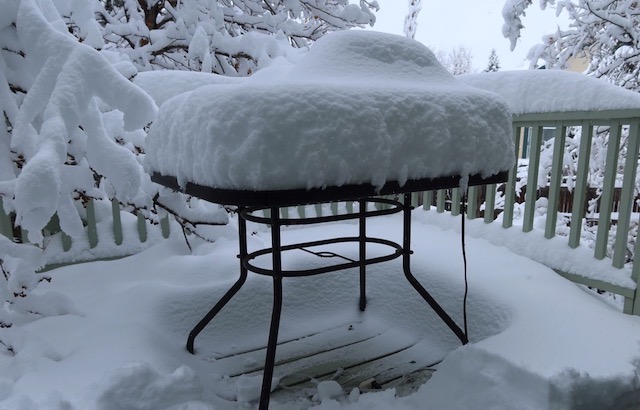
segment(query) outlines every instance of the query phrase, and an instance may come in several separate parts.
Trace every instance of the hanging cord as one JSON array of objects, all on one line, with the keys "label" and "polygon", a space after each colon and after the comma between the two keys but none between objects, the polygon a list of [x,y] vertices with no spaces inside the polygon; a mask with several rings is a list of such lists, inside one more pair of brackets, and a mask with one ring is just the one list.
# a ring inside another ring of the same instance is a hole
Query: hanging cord
[{"label": "hanging cord", "polygon": [[464,286],[463,309],[463,315],[464,333],[468,341],[469,337],[467,323],[467,308],[468,286],[467,259],[466,255],[465,234],[465,227],[466,201],[467,195],[465,191],[461,198],[461,244],[462,250],[464,269]]}]

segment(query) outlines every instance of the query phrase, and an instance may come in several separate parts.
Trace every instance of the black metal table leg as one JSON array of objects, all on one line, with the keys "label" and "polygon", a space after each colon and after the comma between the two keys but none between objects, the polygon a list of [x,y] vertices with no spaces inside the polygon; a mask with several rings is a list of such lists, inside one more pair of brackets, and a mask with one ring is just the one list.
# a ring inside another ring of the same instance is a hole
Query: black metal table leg
[{"label": "black metal table leg", "polygon": [[[271,216],[260,223],[267,223],[271,226],[272,245],[271,249],[266,249],[272,254],[272,269],[264,273],[249,264],[249,259],[256,256],[248,253],[247,244],[247,219],[252,220],[249,216],[254,209],[241,207],[238,211],[240,277],[210,311],[200,321],[190,333],[187,342],[187,349],[193,354],[195,338],[219,312],[236,294],[246,281],[249,270],[270,275],[273,281],[273,304],[259,405],[259,410],[267,410],[269,406],[275,363],[283,296],[282,282],[283,276],[282,266],[281,221],[278,207],[270,207]],[[383,260],[389,260],[401,255],[403,259],[403,271],[408,281],[421,296],[455,334],[464,345],[468,343],[468,337],[418,281],[411,272],[410,266],[411,244],[411,211],[410,194],[405,194],[403,205],[396,201],[403,213],[403,240],[402,247],[397,243],[399,253]],[[364,311],[367,303],[366,296],[366,265],[372,261],[367,261],[366,246],[369,241],[385,243],[366,237],[367,199],[359,199],[360,208],[357,218],[359,222],[359,234],[357,240],[359,244],[359,259],[358,264],[360,276],[360,297],[359,304],[360,310]],[[334,243],[339,243],[341,239],[336,239]],[[293,274],[289,271],[287,277]],[[290,245],[286,249],[293,249]]]},{"label": "black metal table leg", "polygon": [[364,199],[359,199],[359,258],[360,292],[359,307],[360,311],[365,311],[367,301],[366,298],[366,222],[366,213],[367,201]]},{"label": "black metal table leg", "polygon": [[239,249],[240,267],[240,276],[234,284],[216,304],[196,325],[189,334],[186,347],[189,352],[193,354],[194,352],[194,341],[197,336],[220,311],[235,295],[244,284],[247,278],[248,271],[243,265],[242,260],[247,256],[246,220],[243,218],[239,208],[238,213]]},{"label": "black metal table leg", "polygon": [[274,295],[271,321],[266,354],[259,406],[259,410],[267,410],[269,405],[273,373],[275,365],[275,358],[279,328],[282,304],[282,265],[281,250],[280,225],[279,208],[271,208],[271,216],[272,254],[273,286]]},{"label": "black metal table leg", "polygon": [[404,194],[403,217],[403,270],[406,278],[413,287],[455,334],[459,338],[463,345],[468,343],[468,337],[449,315],[443,309],[419,282],[411,272],[410,264],[411,246],[411,210],[412,210],[410,194]]}]

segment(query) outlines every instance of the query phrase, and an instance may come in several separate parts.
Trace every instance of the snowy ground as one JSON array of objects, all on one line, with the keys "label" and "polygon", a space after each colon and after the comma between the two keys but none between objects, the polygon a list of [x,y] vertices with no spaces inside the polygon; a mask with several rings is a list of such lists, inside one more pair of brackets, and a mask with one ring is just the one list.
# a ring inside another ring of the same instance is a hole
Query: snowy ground
[{"label": "snowy ground", "polygon": [[[591,293],[563,279],[545,267],[480,238],[467,238],[470,291],[468,307],[471,345],[463,347],[403,279],[400,260],[373,266],[369,269],[369,305],[362,315],[357,308],[357,271],[286,280],[281,338],[329,328],[349,320],[388,324],[412,337],[424,340],[434,354],[446,357],[431,380],[408,397],[396,398],[393,390],[359,394],[350,390],[330,398],[331,387],[325,384],[315,399],[302,395],[293,399],[271,401],[273,409],[350,409],[585,408],[635,408],[640,402],[640,318],[624,315]],[[40,319],[18,328],[13,341],[17,355],[0,355],[0,409],[252,409],[256,403],[244,401],[253,395],[251,380],[226,378],[224,366],[187,353],[184,347],[188,331],[237,277],[237,240],[233,218],[228,226],[216,228],[216,243],[192,243],[193,254],[180,238],[172,238],[137,255],[116,261],[81,264],[52,271],[53,282],[39,286],[38,292],[61,292],[71,300],[65,314]],[[461,319],[463,275],[459,233],[451,227],[451,216],[416,210],[414,215],[412,271],[459,323]],[[246,285],[215,321],[215,331],[207,330],[195,342],[200,351],[226,353],[266,344],[266,333],[271,301],[269,279],[251,275]],[[286,230],[283,242],[306,240],[358,231],[354,223],[338,223],[328,226]],[[400,215],[372,219],[369,234],[400,240]],[[254,225],[248,245],[254,249],[270,242],[268,232]],[[302,251],[284,261],[290,267],[321,263]],[[341,249],[345,255],[356,255],[357,249]]]}]

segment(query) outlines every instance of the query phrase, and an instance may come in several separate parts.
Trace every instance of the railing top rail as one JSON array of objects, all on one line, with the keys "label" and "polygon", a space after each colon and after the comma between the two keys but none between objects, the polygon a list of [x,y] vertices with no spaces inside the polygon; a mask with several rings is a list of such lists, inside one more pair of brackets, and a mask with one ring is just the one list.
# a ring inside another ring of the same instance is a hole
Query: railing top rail
[{"label": "railing top rail", "polygon": [[604,124],[612,120],[626,120],[630,122],[636,120],[640,119],[640,109],[626,109],[622,110],[588,111],[557,112],[539,113],[529,113],[513,115],[513,120],[515,127],[526,122],[555,122],[560,121],[565,122],[574,122],[578,123],[585,120],[592,121],[596,126],[599,122]]}]

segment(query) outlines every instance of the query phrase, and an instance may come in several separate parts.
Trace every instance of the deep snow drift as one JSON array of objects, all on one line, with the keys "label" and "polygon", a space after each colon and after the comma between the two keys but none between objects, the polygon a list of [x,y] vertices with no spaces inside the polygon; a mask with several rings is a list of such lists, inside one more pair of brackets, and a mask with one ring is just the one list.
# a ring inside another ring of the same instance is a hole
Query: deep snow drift
[{"label": "deep snow drift", "polygon": [[[354,320],[391,326],[426,342],[433,353],[445,358],[432,379],[409,397],[395,398],[393,390],[376,393],[345,392],[332,398],[336,386],[322,384],[316,398],[272,399],[273,409],[447,409],[490,408],[565,408],[588,404],[598,408],[614,405],[621,409],[625,403],[637,403],[640,318],[621,314],[592,294],[563,279],[545,267],[480,239],[467,238],[470,286],[469,325],[471,344],[464,348],[403,279],[400,260],[372,266],[368,271],[369,303],[363,315],[357,309],[357,270],[285,281],[282,338]],[[70,301],[60,315],[43,318],[18,328],[13,342],[17,354],[0,356],[0,409],[251,409],[254,404],[244,402],[260,384],[251,380],[225,378],[226,367],[202,354],[192,356],[183,348],[188,331],[237,278],[237,242],[233,218],[229,226],[215,228],[218,236],[216,243],[195,243],[192,255],[181,238],[172,238],[140,254],[117,261],[82,264],[52,271],[53,281],[38,288],[38,292],[62,292]],[[413,226],[413,272],[456,320],[460,321],[463,285],[459,234],[453,230],[442,230],[430,222],[446,225],[452,217],[416,209]],[[241,291],[197,342],[202,352],[230,353],[245,348],[265,345],[271,301],[271,281],[253,274]],[[283,231],[283,242],[310,240],[357,231],[357,224],[338,223],[329,225]],[[401,239],[400,215],[376,218],[369,224],[369,234]],[[269,244],[269,233],[254,225],[249,247],[253,249]],[[300,251],[285,262],[302,266],[323,262]],[[345,255],[357,254],[357,249],[343,249]]]}]

